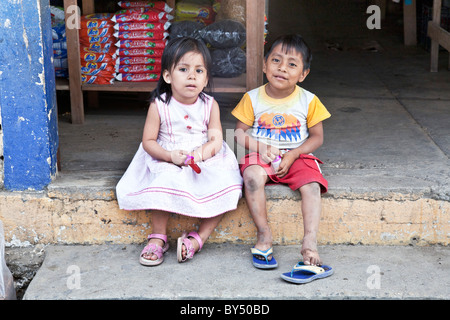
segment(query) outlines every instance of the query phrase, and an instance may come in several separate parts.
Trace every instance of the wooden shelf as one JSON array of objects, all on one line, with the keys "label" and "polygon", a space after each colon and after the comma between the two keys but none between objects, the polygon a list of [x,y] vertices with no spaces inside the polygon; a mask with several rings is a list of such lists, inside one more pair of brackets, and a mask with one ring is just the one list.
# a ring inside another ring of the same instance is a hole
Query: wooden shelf
[{"label": "wooden shelf", "polygon": [[[81,89],[83,91],[106,91],[139,92],[149,92],[156,88],[156,82],[123,82],[117,81],[112,84],[107,85],[97,84],[82,84]],[[237,93],[246,92],[246,75],[245,74],[234,78],[213,78],[213,91],[216,92]],[[68,82],[66,85],[68,89]]]},{"label": "wooden shelf", "polygon": [[[262,85],[263,81],[262,67],[263,63],[264,47],[264,28],[265,0],[246,0],[246,68],[247,72],[239,77],[233,78],[213,78],[213,92],[242,93]],[[109,85],[89,84],[82,84],[81,79],[79,34],[77,28],[68,28],[66,23],[66,31],[68,58],[69,78],[66,82],[61,81],[57,83],[57,90],[70,90],[71,110],[71,118],[73,124],[80,124],[84,123],[84,115],[83,92],[108,91],[137,92],[151,92],[155,87],[157,82],[115,82]],[[65,17],[67,21],[73,21],[74,8],[77,6],[77,0],[64,0]],[[94,0],[82,0],[83,10],[82,15],[90,14],[95,12]],[[175,8],[175,0],[166,0],[169,6]]]}]

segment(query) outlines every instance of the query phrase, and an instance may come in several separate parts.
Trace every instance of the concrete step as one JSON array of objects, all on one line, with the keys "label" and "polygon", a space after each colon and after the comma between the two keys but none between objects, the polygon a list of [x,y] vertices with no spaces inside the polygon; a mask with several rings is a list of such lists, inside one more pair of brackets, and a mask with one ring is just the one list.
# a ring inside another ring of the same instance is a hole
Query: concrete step
[{"label": "concrete step", "polygon": [[[334,268],[334,274],[329,277],[301,285],[292,284],[281,279],[280,274],[289,271],[298,262],[300,247],[295,245],[274,246],[274,255],[280,266],[273,270],[260,270],[252,267],[250,246],[226,243],[220,244],[207,243],[201,252],[196,254],[192,260],[182,263],[176,262],[176,244],[171,242],[171,247],[165,255],[163,264],[155,267],[143,267],[137,260],[143,245],[130,245],[46,246],[46,256],[42,265],[23,296],[25,300],[131,299],[174,300],[223,299],[246,299],[263,300],[270,305],[267,300],[312,299],[450,299],[450,251],[448,247],[434,246],[430,247],[396,246],[354,246],[338,245],[320,246],[319,251],[325,264]],[[180,314],[181,308],[168,308],[167,313]]]},{"label": "concrete step", "polygon": [[[402,177],[376,174],[367,170],[354,170],[350,172],[328,170],[328,178],[331,186],[328,193],[323,196],[322,211],[318,240],[320,245],[333,244],[398,245],[416,244],[421,245],[449,245],[450,223],[447,217],[450,210],[450,202],[444,198],[449,191],[445,189],[443,198],[434,190],[443,191],[435,186],[435,181],[406,175]],[[107,243],[124,244],[141,243],[151,231],[151,212],[141,211],[125,211],[118,208],[114,189],[123,172],[85,172],[73,174],[62,174],[45,191],[10,192],[0,191],[0,210],[5,228],[5,241],[15,245],[30,244],[103,244]],[[275,244],[299,244],[303,236],[303,229],[300,194],[284,186],[266,186],[268,217],[272,230]],[[225,214],[209,241],[213,243],[229,242],[251,244],[256,241],[256,230],[244,197],[239,202],[237,209]],[[199,220],[174,214],[169,219],[168,238],[174,240],[184,232],[198,228]]]}]

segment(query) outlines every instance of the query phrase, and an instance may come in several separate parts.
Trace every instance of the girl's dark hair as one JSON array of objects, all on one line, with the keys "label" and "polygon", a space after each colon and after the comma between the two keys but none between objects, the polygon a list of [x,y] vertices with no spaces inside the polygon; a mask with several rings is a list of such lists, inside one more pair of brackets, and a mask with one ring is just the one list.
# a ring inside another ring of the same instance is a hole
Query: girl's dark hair
[{"label": "girl's dark hair", "polygon": [[277,45],[282,44],[282,49],[286,53],[294,50],[302,55],[303,61],[303,71],[310,69],[310,66],[312,58],[312,54],[310,48],[301,36],[297,34],[291,34],[287,35],[280,36],[274,40],[269,50],[265,56],[265,61],[272,51]]},{"label": "girl's dark hair", "polygon": [[[165,103],[169,103],[172,95],[171,85],[165,82],[163,78],[163,72],[167,69],[170,73],[173,68],[187,52],[196,52],[202,55],[209,80],[206,87],[210,90],[212,89],[211,78],[211,68],[212,64],[209,50],[203,42],[204,41],[189,37],[179,37],[170,40],[164,49],[161,61],[161,73],[156,87],[151,94],[150,101],[152,102],[157,98],[161,99]],[[205,98],[204,94],[202,91],[199,95],[200,99],[204,100]],[[164,93],[166,94],[165,99],[161,97]]]}]

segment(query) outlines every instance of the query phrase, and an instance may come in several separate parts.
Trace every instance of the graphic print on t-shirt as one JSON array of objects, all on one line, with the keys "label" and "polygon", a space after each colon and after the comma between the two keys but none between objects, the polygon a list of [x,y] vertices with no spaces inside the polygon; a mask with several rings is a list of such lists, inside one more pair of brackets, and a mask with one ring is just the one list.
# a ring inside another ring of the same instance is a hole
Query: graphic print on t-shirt
[{"label": "graphic print on t-shirt", "polygon": [[256,132],[256,135],[261,137],[274,139],[280,141],[300,141],[301,139],[300,129],[301,125],[299,120],[295,117],[289,114],[271,113],[264,113],[258,120],[258,124]]}]

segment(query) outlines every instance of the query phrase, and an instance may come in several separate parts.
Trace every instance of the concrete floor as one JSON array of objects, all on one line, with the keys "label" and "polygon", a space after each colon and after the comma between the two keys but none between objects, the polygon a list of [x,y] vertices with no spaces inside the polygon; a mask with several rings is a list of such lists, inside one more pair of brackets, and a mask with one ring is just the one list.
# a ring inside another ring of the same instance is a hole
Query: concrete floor
[{"label": "concrete floor", "polygon": [[[325,143],[315,154],[324,161],[323,170],[330,181],[330,190],[351,188],[357,190],[371,185],[375,188],[393,188],[409,191],[420,186],[424,192],[433,192],[439,199],[449,199],[448,182],[449,171],[448,160],[450,149],[450,74],[447,69],[448,53],[441,52],[439,73],[429,73],[430,54],[420,46],[408,47],[403,46],[401,15],[391,14],[381,23],[381,30],[369,30],[366,26],[365,1],[318,1],[314,2],[294,1],[277,1],[269,4],[268,42],[281,33],[296,32],[301,33],[312,48],[313,58],[310,74],[302,84],[304,88],[313,92],[319,97],[333,116],[324,122]],[[96,174],[100,172],[108,172],[113,182],[118,180],[130,162],[140,142],[147,106],[146,96],[141,94],[100,93],[99,107],[86,106],[86,120],[84,125],[71,125],[67,114],[62,114],[59,123],[61,166],[60,176]],[[230,113],[240,98],[242,94],[215,94],[221,108],[222,121],[228,143],[234,143],[228,135],[236,123]],[[63,98],[60,103],[60,110],[68,109]],[[344,175],[349,179],[337,179]]]}]

